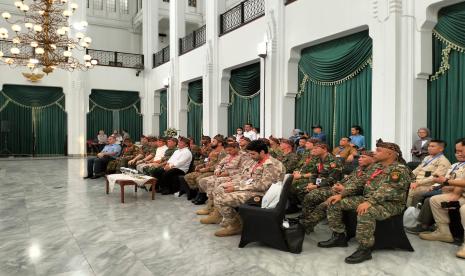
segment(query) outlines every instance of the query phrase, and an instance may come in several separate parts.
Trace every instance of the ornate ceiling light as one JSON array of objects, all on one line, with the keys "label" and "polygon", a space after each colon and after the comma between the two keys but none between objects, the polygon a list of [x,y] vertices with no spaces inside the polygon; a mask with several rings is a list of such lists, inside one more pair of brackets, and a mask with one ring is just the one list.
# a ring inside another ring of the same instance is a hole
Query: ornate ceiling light
[{"label": "ornate ceiling light", "polygon": [[[85,36],[83,32],[78,32],[71,36],[70,17],[76,12],[78,5],[74,3],[68,3],[68,0],[34,0],[28,5],[25,0],[14,2],[14,4],[21,13],[24,13],[24,17],[14,22],[10,21],[12,15],[5,11],[1,15],[7,23],[11,25],[11,29],[14,33],[12,39],[8,41],[9,35],[8,29],[4,28],[0,28],[0,62],[7,64],[11,67],[24,66],[37,74],[37,69],[41,69],[44,73],[49,74],[56,68],[60,68],[68,71],[81,70],[85,71],[97,64],[97,60],[92,59],[90,55],[84,54],[82,63],[72,55],[76,50],[83,51],[89,47],[92,41],[90,37]],[[87,27],[87,22],[81,22],[80,26]]]}]

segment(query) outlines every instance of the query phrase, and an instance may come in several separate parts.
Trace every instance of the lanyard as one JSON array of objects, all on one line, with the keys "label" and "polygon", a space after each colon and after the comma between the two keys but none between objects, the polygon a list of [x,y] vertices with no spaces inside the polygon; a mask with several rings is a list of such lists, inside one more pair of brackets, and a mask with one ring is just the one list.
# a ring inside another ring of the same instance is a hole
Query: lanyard
[{"label": "lanyard", "polygon": [[436,159],[442,156],[444,154],[442,153],[440,154],[439,154],[433,158],[428,161],[423,161],[423,163],[422,167],[426,167],[428,165]]},{"label": "lanyard", "polygon": [[366,181],[366,186],[370,186],[372,180],[382,173],[383,173],[383,169],[378,168],[378,169],[375,170],[371,175],[369,179],[369,180]]},{"label": "lanyard", "polygon": [[465,164],[465,162],[461,162],[461,163],[456,164],[452,169],[450,173],[450,174],[454,172],[458,169],[464,166]]}]

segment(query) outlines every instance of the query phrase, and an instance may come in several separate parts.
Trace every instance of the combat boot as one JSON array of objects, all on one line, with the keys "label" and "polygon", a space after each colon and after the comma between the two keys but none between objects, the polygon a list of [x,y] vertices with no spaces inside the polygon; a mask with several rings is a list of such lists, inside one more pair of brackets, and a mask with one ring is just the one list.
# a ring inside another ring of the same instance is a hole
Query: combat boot
[{"label": "combat boot", "polygon": [[332,236],[329,240],[320,242],[318,243],[318,247],[326,248],[339,247],[346,247],[348,246],[347,239],[345,233],[341,233],[333,232]]},{"label": "combat boot", "polygon": [[208,199],[207,204],[208,205],[204,208],[196,211],[196,214],[199,215],[209,215],[213,210],[213,200]]},{"label": "combat boot", "polygon": [[372,252],[371,248],[365,248],[360,246],[354,253],[346,258],[345,257],[345,262],[349,264],[355,264],[359,263],[372,259],[371,250]]},{"label": "combat boot", "polygon": [[429,233],[420,233],[419,236],[421,239],[433,241],[439,241],[451,243],[455,240],[454,239],[450,231],[449,226],[448,224],[440,223],[442,224],[437,224],[438,227],[437,227],[436,231]]},{"label": "combat boot", "polygon": [[465,243],[464,243],[457,252],[456,255],[457,257],[465,259]]},{"label": "combat boot", "polygon": [[232,223],[225,227],[215,232],[215,236],[220,237],[224,237],[236,235],[240,234],[242,231],[242,224],[239,218],[236,218]]},{"label": "combat boot", "polygon": [[222,217],[217,208],[214,208],[212,212],[210,213],[209,213],[208,217],[207,217],[200,219],[200,222],[203,224],[218,224],[222,221]]}]

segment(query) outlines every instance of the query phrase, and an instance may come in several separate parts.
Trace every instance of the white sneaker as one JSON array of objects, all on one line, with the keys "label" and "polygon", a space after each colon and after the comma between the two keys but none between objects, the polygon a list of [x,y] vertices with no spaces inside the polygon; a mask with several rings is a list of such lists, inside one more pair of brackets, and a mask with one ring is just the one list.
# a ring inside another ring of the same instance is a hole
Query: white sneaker
[{"label": "white sneaker", "polygon": [[175,197],[178,197],[180,192],[177,192],[173,194]]}]

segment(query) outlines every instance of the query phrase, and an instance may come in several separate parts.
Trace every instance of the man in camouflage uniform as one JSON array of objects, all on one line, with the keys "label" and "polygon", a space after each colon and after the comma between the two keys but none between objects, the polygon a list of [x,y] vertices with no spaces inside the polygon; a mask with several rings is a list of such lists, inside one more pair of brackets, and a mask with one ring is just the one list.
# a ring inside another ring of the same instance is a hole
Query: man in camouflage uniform
[{"label": "man in camouflage uniform", "polygon": [[[206,208],[197,211],[196,214],[201,215],[209,215],[213,210],[213,191],[219,184],[231,181],[233,176],[238,175],[246,165],[251,163],[251,159],[248,154],[241,154],[239,151],[239,145],[236,141],[226,145],[225,149],[227,156],[221,160],[216,167],[213,175],[199,180],[199,193],[205,193],[208,199]],[[218,211],[216,211],[217,213],[202,219],[200,223],[207,224],[212,224],[219,223],[221,218]]]},{"label": "man in camouflage uniform", "polygon": [[147,167],[151,167],[159,165],[161,163],[166,151],[169,148],[166,146],[167,140],[163,137],[159,137],[155,143],[155,147],[151,150],[155,149],[156,150],[149,155],[149,156],[153,156],[153,158],[147,161],[140,163],[136,166],[136,168],[139,172],[143,173]]},{"label": "man in camouflage uniform", "polygon": [[384,220],[396,215],[402,214],[405,207],[406,192],[413,178],[411,172],[404,164],[401,151],[397,144],[379,141],[377,147],[374,157],[378,164],[376,166],[370,176],[366,181],[362,194],[360,194],[360,189],[352,189],[351,192],[346,191],[341,198],[341,201],[333,200],[327,210],[327,216],[330,228],[333,232],[332,238],[326,241],[318,243],[318,246],[326,248],[333,247],[347,247],[346,231],[343,219],[343,211],[348,210],[357,210],[357,219],[356,238],[359,243],[358,249],[350,256],[345,259],[345,263],[359,263],[372,258],[371,253],[375,241],[374,234],[377,220]]},{"label": "man in camouflage uniform", "polygon": [[139,151],[138,150],[137,146],[133,144],[132,140],[130,138],[126,138],[125,140],[124,138],[124,143],[125,147],[124,148],[121,156],[114,160],[110,161],[108,165],[107,166],[107,174],[115,173],[115,172],[119,173],[120,168],[123,167],[127,167],[128,165],[128,161],[134,158],[135,154]]},{"label": "man in camouflage uniform", "polygon": [[282,139],[280,145],[280,146],[282,153],[277,159],[282,162],[286,169],[286,173],[293,173],[297,168],[297,166],[300,160],[300,157],[294,152],[293,151],[293,146],[294,146],[292,141],[287,139]]},{"label": "man in camouflage uniform", "polygon": [[212,150],[211,145],[211,137],[209,136],[202,136],[201,141],[200,153],[201,155],[200,163],[203,163],[206,158],[208,158],[209,154]]},{"label": "man in camouflage uniform", "polygon": [[132,159],[128,162],[128,166],[131,168],[135,169],[138,164],[144,163],[154,158],[155,153],[154,149],[153,149],[155,145],[153,144],[157,141],[155,137],[147,137],[143,136],[141,139],[142,147],[140,147],[138,154]]},{"label": "man in camouflage uniform", "polygon": [[215,235],[221,237],[235,235],[240,233],[242,228],[239,216],[235,208],[244,203],[251,198],[258,196],[263,196],[271,184],[282,180],[285,173],[285,169],[283,165],[279,160],[275,159],[268,154],[268,148],[264,142],[259,140],[253,140],[247,147],[249,154],[255,161],[252,166],[246,168],[241,174],[240,178],[235,178],[233,181],[224,183],[216,188],[214,192],[214,205],[218,208],[219,212],[223,218],[223,228],[216,232]]},{"label": "man in camouflage uniform", "polygon": [[306,196],[302,204],[302,214],[299,222],[304,226],[307,234],[314,231],[313,230],[315,226],[326,217],[326,212],[328,204],[333,201],[334,198],[340,197],[346,193],[352,193],[352,189],[363,189],[365,182],[370,175],[375,161],[373,157],[373,152],[366,152],[366,151],[361,154],[359,161],[359,167],[346,177],[339,183],[336,183],[332,188],[332,195],[325,202],[321,203],[315,207],[312,201],[313,197]]},{"label": "man in camouflage uniform", "polygon": [[[164,166],[165,166],[167,162],[176,150],[177,142],[178,142],[177,138],[171,137],[167,139],[167,145],[168,149],[166,149],[164,156],[159,164],[152,165],[144,168],[144,174],[152,176],[158,179],[158,181],[161,181],[161,176],[163,175],[164,171]],[[157,186],[157,191],[161,186],[161,182],[158,182],[156,186]]]},{"label": "man in camouflage uniform", "polygon": [[297,180],[293,182],[290,191],[290,199],[291,203],[302,203],[304,199],[307,195],[312,198],[307,199],[307,204],[313,203],[314,207],[325,201],[331,194],[331,186],[341,179],[342,174],[341,173],[342,169],[340,161],[328,152],[328,146],[323,143],[317,143],[312,150],[311,155],[316,158],[311,165],[310,172],[303,175],[305,177],[303,180],[298,177],[299,173],[295,174]]},{"label": "man in camouflage uniform", "polygon": [[210,146],[213,150],[209,152],[208,161],[203,164],[197,165],[194,172],[189,173],[184,176],[184,178],[190,189],[194,190],[198,188],[198,184],[200,179],[213,175],[217,164],[222,159],[226,156],[223,145],[223,136],[215,136],[211,142]]},{"label": "man in camouflage uniform", "polygon": [[241,152],[243,153],[247,153],[246,150],[247,145],[252,141],[248,138],[244,136],[243,135],[240,139],[239,143],[240,149]]}]

